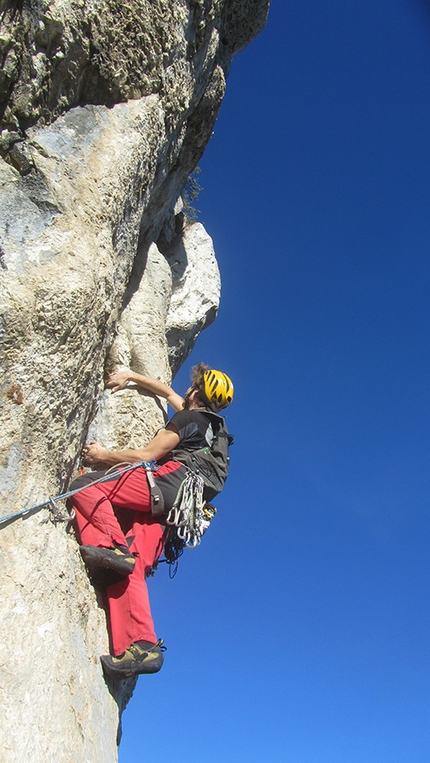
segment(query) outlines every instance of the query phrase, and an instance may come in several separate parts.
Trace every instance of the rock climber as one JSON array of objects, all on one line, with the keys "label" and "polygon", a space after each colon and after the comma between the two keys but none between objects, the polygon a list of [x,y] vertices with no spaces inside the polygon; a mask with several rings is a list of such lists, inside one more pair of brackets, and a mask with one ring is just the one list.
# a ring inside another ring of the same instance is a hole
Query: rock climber
[{"label": "rock climber", "polygon": [[192,369],[191,385],[183,398],[167,384],[131,371],[122,371],[109,375],[107,386],[114,392],[123,389],[131,382],[151,393],[165,399],[176,412],[167,424],[145,447],[115,451],[104,449],[95,441],[83,447],[82,456],[84,464],[105,469],[124,463],[157,462],[152,481],[164,505],[163,514],[154,514],[149,475],[142,466],[100,484],[91,483],[101,475],[100,471],[84,474],[73,483],[72,488],[86,487],[70,499],[75,511],[82,556],[90,573],[108,569],[115,579],[106,588],[112,654],[100,656],[105,673],[116,678],[123,678],[144,673],[156,673],[163,665],[162,641],[157,640],[152,619],[145,577],[158,560],[163,550],[166,514],[171,508],[189,467],[173,459],[171,452],[178,448],[189,452],[210,446],[214,436],[214,415],[229,405],[233,398],[233,384],[227,375],[201,363]]}]

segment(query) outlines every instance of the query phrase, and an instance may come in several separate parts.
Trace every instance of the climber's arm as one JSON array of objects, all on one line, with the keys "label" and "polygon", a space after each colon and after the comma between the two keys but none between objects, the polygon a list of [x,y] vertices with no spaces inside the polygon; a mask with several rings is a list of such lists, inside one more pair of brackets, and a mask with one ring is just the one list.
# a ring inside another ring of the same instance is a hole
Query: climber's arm
[{"label": "climber's arm", "polygon": [[122,371],[109,375],[106,386],[110,388],[115,392],[126,387],[130,381],[145,389],[149,392],[160,397],[165,398],[174,410],[179,411],[183,409],[184,399],[178,394],[168,385],[156,379],[142,375],[129,370],[127,371]]},{"label": "climber's arm", "polygon": [[166,455],[179,444],[180,438],[177,429],[168,424],[166,429],[161,430],[145,447],[136,449],[128,449],[120,451],[112,451],[104,449],[97,443],[93,442],[85,446],[82,450],[82,456],[83,462],[87,465],[103,465],[107,468],[117,465],[124,462],[133,463],[138,463],[142,461],[148,462],[159,459]]}]

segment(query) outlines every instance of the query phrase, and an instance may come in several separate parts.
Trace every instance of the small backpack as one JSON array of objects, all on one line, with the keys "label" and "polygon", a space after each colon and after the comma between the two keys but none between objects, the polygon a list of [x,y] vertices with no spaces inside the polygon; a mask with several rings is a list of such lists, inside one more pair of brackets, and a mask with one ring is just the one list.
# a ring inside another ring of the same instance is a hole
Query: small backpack
[{"label": "small backpack", "polygon": [[205,501],[210,501],[222,491],[228,475],[229,463],[229,447],[233,441],[233,437],[229,434],[223,417],[206,409],[201,414],[210,418],[213,425],[214,435],[212,445],[193,451],[178,449],[173,450],[170,457],[186,466],[192,471],[202,477],[205,486],[203,496]]}]

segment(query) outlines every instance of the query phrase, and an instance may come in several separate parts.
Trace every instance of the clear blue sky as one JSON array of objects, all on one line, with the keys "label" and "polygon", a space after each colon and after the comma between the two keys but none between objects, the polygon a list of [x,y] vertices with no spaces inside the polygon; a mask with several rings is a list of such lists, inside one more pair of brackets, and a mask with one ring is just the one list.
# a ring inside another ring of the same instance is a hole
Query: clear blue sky
[{"label": "clear blue sky", "polygon": [[219,320],[201,336],[190,361],[175,380],[179,392],[186,388],[190,363],[204,360],[232,375],[237,396],[227,418],[235,437],[231,474],[212,526],[200,548],[183,556],[176,579],[170,581],[163,564],[150,586],[156,629],[168,646],[164,669],[156,676],[142,677],[124,717],[124,738],[120,750],[120,763],[404,763],[430,762],[430,514],[429,295],[430,255],[430,12],[424,0],[273,0],[266,30],[234,60],[220,116],[201,165],[200,217],[214,240],[224,285]]}]

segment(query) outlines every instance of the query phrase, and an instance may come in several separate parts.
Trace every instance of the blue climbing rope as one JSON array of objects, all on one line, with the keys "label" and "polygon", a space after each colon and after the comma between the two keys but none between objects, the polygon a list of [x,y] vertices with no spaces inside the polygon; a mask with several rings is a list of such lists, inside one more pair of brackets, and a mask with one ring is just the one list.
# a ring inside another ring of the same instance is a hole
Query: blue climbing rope
[{"label": "blue climbing rope", "polygon": [[[42,502],[0,518],[0,528],[20,517],[29,516],[46,507],[53,507],[58,500],[65,500],[78,493],[92,486],[111,480],[139,467],[153,470],[157,468],[154,461],[148,462],[143,461],[136,464],[129,464],[123,468],[115,471],[109,471],[101,478],[91,481],[89,484],[61,494],[52,498],[51,497]],[[68,521],[74,517],[69,516],[64,519],[60,519],[60,521]]]}]

